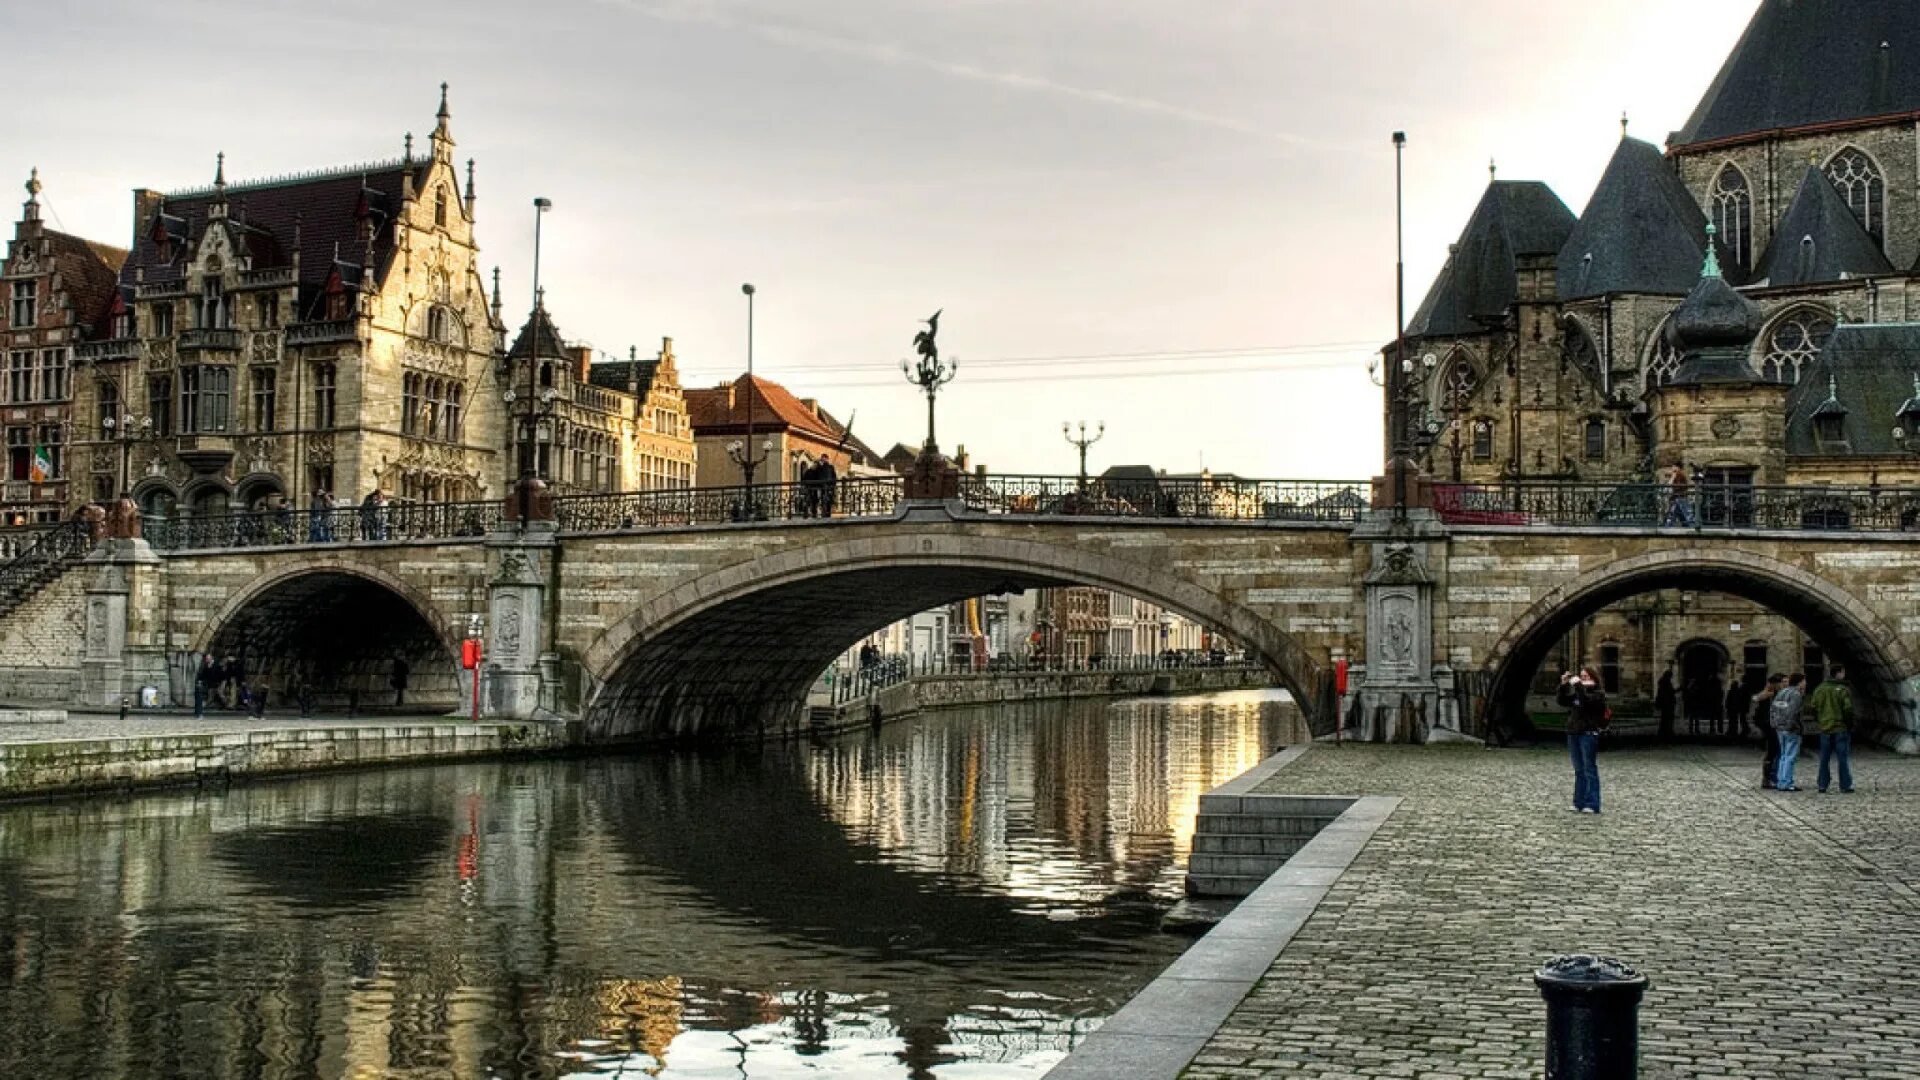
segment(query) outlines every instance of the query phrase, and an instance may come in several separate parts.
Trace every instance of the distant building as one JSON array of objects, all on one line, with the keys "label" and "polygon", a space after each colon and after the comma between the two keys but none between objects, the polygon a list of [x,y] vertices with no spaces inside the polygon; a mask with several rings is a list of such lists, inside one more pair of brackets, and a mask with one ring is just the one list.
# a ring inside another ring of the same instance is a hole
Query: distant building
[{"label": "distant building", "polygon": [[28,196],[0,273],[0,358],[5,360],[0,382],[0,434],[4,434],[5,471],[0,480],[0,522],[8,525],[44,522],[61,518],[70,503],[113,496],[118,458],[72,453],[77,423],[83,433],[94,430],[94,416],[80,423],[74,412],[75,344],[95,334],[114,300],[117,276],[128,252],[45,227],[38,198],[42,187],[36,170],[26,183]]},{"label": "distant building", "polygon": [[712,388],[687,390],[686,402],[697,448],[696,487],[724,486],[743,482],[743,468],[733,457],[747,455],[750,441],[752,456],[758,460],[755,483],[797,483],[804,468],[824,454],[844,478],[856,463],[869,466],[879,458],[815,400],[798,398],[779,384],[765,378],[744,376]]}]

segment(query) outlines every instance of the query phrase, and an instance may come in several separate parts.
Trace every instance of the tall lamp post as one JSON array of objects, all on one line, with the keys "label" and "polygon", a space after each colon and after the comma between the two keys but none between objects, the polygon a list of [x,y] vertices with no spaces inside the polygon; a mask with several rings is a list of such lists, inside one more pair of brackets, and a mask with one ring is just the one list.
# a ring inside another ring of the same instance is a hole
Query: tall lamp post
[{"label": "tall lamp post", "polygon": [[[545,395],[539,393],[537,378],[540,361],[541,326],[543,302],[539,278],[542,223],[545,212],[551,208],[551,200],[537,196],[533,201],[535,212],[535,229],[533,255],[533,303],[524,402],[518,422],[518,440],[520,455],[517,489],[520,528],[524,530],[533,513],[536,491],[542,486],[538,473],[536,444],[540,411],[551,411],[554,397],[551,387]],[[510,413],[513,409],[517,395],[510,388],[503,396]]]},{"label": "tall lamp post", "polygon": [[754,375],[754,298],[757,291],[753,283],[742,283],[741,290],[747,299],[747,411],[745,440],[733,440],[726,449],[729,458],[740,467],[742,475],[742,496],[735,513],[736,520],[757,520],[763,517],[753,495],[755,471],[774,451],[773,441],[768,437],[761,446],[755,447],[756,400],[757,390]]},{"label": "tall lamp post", "polygon": [[1386,374],[1386,390],[1389,400],[1388,420],[1390,448],[1389,467],[1393,492],[1392,520],[1397,525],[1403,525],[1407,519],[1406,471],[1410,466],[1407,438],[1408,417],[1405,391],[1409,362],[1406,356],[1403,197],[1403,158],[1406,136],[1402,130],[1392,133],[1395,158],[1396,298],[1396,335],[1395,356]]},{"label": "tall lamp post", "polygon": [[1104,422],[1099,422],[1095,434],[1089,438],[1086,433],[1087,424],[1083,420],[1078,423],[1078,437],[1074,434],[1070,424],[1063,422],[1062,429],[1066,441],[1077,448],[1079,457],[1078,483],[1083,492],[1088,480],[1088,475],[1086,462],[1088,448],[1099,441],[1104,436]]},{"label": "tall lamp post", "polygon": [[120,458],[117,479],[117,491],[120,497],[129,497],[130,465],[130,455],[133,442],[146,440],[152,436],[152,421],[150,417],[137,418],[130,412],[119,418],[109,416],[102,418],[101,422],[106,438],[117,443],[120,448]]}]

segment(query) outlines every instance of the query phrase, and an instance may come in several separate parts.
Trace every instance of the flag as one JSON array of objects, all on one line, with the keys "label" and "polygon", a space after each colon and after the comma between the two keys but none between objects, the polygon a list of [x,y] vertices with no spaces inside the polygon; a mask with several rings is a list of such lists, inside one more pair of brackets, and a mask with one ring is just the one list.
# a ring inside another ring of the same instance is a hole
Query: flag
[{"label": "flag", "polygon": [[45,446],[37,445],[33,447],[33,454],[29,471],[29,481],[36,484],[43,483],[50,479],[54,467]]}]

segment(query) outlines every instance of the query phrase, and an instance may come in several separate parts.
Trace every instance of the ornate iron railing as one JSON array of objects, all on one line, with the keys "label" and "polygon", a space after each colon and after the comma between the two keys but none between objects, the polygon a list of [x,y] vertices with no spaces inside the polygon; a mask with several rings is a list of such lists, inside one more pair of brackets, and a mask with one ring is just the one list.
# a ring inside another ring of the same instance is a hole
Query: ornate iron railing
[{"label": "ornate iron railing", "polygon": [[504,506],[499,500],[457,503],[389,503],[383,507],[349,506],[320,511],[296,511],[288,507],[197,516],[165,517],[150,516],[143,519],[143,535],[155,549],[170,551],[252,548],[314,544],[367,544],[482,537],[504,524]]},{"label": "ornate iron railing", "polygon": [[95,545],[89,522],[75,519],[39,532],[32,541],[0,565],[0,612],[11,610],[74,563],[85,557]]},{"label": "ornate iron railing", "polygon": [[1546,483],[1495,485],[1435,485],[1433,506],[1443,522],[1463,526],[1677,528],[1703,530],[1752,530],[1888,532],[1920,531],[1920,489],[1864,486],[1818,486],[1694,485],[1680,491],[1658,483]]},{"label": "ornate iron railing", "polygon": [[1111,479],[1052,476],[964,476],[960,496],[969,510],[993,514],[1055,516],[1103,516],[1253,521],[1356,522],[1369,504],[1369,486],[1364,482],[1259,480],[1206,477]]},{"label": "ornate iron railing", "polygon": [[903,479],[896,477],[852,477],[823,486],[801,483],[695,488],[555,498],[556,525],[564,532],[614,531],[686,525],[823,518],[841,519],[891,516],[903,497]]}]

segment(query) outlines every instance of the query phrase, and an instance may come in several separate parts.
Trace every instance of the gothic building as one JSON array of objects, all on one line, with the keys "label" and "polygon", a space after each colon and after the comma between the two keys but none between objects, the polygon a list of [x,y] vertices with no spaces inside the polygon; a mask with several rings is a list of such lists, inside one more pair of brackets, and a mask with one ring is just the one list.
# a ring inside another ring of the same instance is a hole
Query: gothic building
[{"label": "gothic building", "polygon": [[[693,486],[696,449],[671,338],[664,338],[657,356],[643,361],[631,349],[628,360],[595,360],[592,346],[566,343],[541,297],[507,353],[506,386],[515,399],[508,406],[510,461],[524,467],[529,446],[533,455],[532,466],[562,495],[677,489]],[[533,416],[533,439],[524,438],[527,416]]]},{"label": "gothic building", "polygon": [[[478,263],[472,162],[458,175],[444,84],[435,125],[424,154],[416,154],[411,134],[399,159],[229,185],[222,155],[210,187],[185,192],[134,192],[134,245],[89,339],[75,350],[73,447],[91,481],[72,500],[97,499],[123,487],[149,512],[203,514],[285,500],[305,508],[316,491],[349,501],[378,486],[393,496],[425,500],[474,499],[500,495],[502,411],[496,364],[502,329],[496,300],[490,305]],[[122,456],[130,460],[130,476],[118,476]]]},{"label": "gothic building", "polygon": [[4,434],[5,471],[0,480],[0,522],[11,527],[59,519],[69,503],[91,497],[85,468],[76,480],[68,444],[74,440],[74,353],[76,343],[92,335],[115,290],[116,277],[128,252],[47,228],[41,217],[41,183],[36,169],[26,184],[28,197],[0,272],[0,354],[5,369],[0,374],[0,427]]},{"label": "gothic building", "polygon": [[[1420,399],[1411,422],[1420,462],[1440,485],[1443,517],[1447,483],[1509,489],[1532,481],[1651,482],[1659,470],[1679,464],[1735,492],[1766,484],[1920,484],[1920,389],[1920,22],[1906,0],[1765,0],[1686,124],[1661,149],[1623,133],[1603,176],[1578,218],[1543,183],[1492,181],[1408,326],[1407,361]],[[1679,680],[1751,680],[1768,669],[1823,668],[1819,643],[1742,601],[1692,594],[1655,594],[1609,609],[1569,639],[1565,659],[1599,661],[1630,692],[1646,692],[1669,664]],[[1711,368],[1684,374],[1674,314],[1705,269],[1753,306],[1757,324],[1734,355],[1720,342]]]}]

